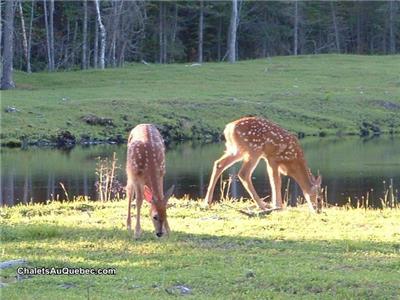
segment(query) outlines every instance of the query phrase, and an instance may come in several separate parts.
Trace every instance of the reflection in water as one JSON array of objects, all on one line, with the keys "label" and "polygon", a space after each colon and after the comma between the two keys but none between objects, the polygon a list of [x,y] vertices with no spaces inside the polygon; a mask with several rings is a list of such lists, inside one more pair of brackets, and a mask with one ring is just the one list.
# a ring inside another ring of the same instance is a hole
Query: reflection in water
[{"label": "reflection in water", "polygon": [[[79,195],[88,195],[92,199],[98,199],[94,185],[96,179],[95,170],[98,157],[111,157],[115,151],[120,167],[116,175],[122,184],[126,183],[124,168],[126,157],[126,146],[117,146],[106,145],[89,147],[76,147],[70,150],[39,149],[31,148],[27,150],[1,148],[1,183],[0,204],[10,206],[17,203],[40,202],[50,199],[66,199],[65,193],[61,187],[60,183],[64,184],[70,199]],[[360,198],[370,192],[370,198],[380,199],[383,195],[385,179],[387,188],[392,178],[395,188],[399,186],[400,178],[400,139],[379,138],[366,141],[358,138],[324,139],[314,139],[310,138],[301,140],[310,167],[315,173],[318,169],[323,176],[323,186],[328,186],[328,196],[330,203],[344,204],[350,196],[353,199]],[[175,196],[180,197],[187,195],[192,198],[200,198],[205,195],[214,160],[220,157],[225,149],[223,144],[198,145],[190,143],[176,145],[167,151],[167,164],[166,187],[175,184]],[[265,163],[261,160],[253,175],[253,182],[261,197],[271,194],[267,177]],[[239,168],[240,162],[225,172],[224,179],[231,175],[233,179],[229,195],[236,198],[249,197],[235,175]],[[289,199],[293,204],[297,196],[302,195],[300,188],[291,179],[289,189]],[[287,184],[286,177],[282,183],[283,194]],[[219,197],[219,189],[217,184],[215,198]]]}]

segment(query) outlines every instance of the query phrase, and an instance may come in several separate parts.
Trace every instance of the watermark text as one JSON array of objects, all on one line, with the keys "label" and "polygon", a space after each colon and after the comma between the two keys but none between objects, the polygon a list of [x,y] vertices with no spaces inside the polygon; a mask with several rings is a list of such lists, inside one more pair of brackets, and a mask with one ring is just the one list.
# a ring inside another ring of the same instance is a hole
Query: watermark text
[{"label": "watermark text", "polygon": [[18,275],[116,275],[116,268],[93,268],[71,267],[20,267],[16,269]]}]

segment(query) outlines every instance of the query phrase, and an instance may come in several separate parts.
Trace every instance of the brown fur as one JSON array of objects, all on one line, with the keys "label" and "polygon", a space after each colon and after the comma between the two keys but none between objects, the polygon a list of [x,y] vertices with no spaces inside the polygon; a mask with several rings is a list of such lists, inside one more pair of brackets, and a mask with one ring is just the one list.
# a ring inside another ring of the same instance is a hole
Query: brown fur
[{"label": "brown fur", "polygon": [[135,235],[137,237],[141,236],[140,215],[140,211],[144,196],[144,186],[147,186],[151,191],[153,195],[151,205],[150,212],[157,236],[161,236],[164,233],[169,233],[170,230],[168,224],[166,210],[168,197],[164,197],[163,186],[163,178],[165,174],[165,148],[163,139],[156,127],[151,124],[140,124],[131,131],[128,139],[126,173],[127,171],[127,186],[128,210],[127,227],[130,232],[131,228],[131,201],[134,194],[136,197],[136,205],[137,209]]},{"label": "brown fur", "polygon": [[275,208],[282,208],[281,185],[281,174],[287,175],[293,177],[300,186],[311,210],[313,210],[312,202],[317,204],[317,209],[320,209],[319,193],[321,181],[321,177],[314,178],[309,170],[301,147],[296,137],[276,124],[260,117],[245,117],[230,123],[226,125],[224,132],[226,143],[226,150],[224,155],[220,159],[215,162],[206,197],[205,198],[206,203],[211,204],[216,182],[224,170],[238,161],[243,160],[243,164],[238,176],[246,189],[261,209],[266,209],[265,203],[260,198],[255,190],[251,180],[251,176],[260,159],[264,159],[267,163],[267,169],[270,181],[272,192],[272,201]]}]

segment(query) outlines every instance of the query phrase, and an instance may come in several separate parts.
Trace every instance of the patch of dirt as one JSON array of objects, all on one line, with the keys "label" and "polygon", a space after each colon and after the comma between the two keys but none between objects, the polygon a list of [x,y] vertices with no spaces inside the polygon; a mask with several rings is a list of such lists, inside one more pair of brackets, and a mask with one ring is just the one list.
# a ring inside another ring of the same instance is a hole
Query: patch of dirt
[{"label": "patch of dirt", "polygon": [[98,117],[98,116],[91,114],[84,116],[81,119],[85,122],[90,125],[111,126],[114,126],[113,121],[113,119],[109,118]]},{"label": "patch of dirt", "polygon": [[388,110],[392,111],[396,110],[400,110],[400,104],[395,103],[390,101],[382,100],[375,100],[371,102],[374,105],[385,109]]}]

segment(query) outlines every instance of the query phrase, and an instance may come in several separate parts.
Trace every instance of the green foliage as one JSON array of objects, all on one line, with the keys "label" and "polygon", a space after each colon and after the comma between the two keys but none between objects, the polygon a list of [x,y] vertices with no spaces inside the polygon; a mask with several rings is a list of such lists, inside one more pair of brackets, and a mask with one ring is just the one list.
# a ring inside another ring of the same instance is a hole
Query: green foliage
[{"label": "green foliage", "polygon": [[180,284],[191,289],[188,298],[199,299],[298,298],[305,299],[389,299],[397,297],[400,280],[398,274],[400,255],[398,242],[400,235],[398,224],[400,210],[327,209],[323,214],[317,215],[310,214],[305,207],[290,209],[259,218],[248,218],[231,207],[242,208],[248,206],[249,202],[224,203],[215,205],[212,210],[202,210],[200,202],[173,198],[169,210],[169,222],[173,232],[169,238],[156,239],[147,209],[142,209],[142,224],[144,232],[141,239],[134,241],[125,229],[126,201],[102,203],[80,201],[69,203],[51,203],[47,205],[19,206],[1,209],[1,225],[2,261],[19,258],[27,259],[29,267],[68,267],[117,268],[116,276],[35,276],[16,282],[12,280],[16,267],[1,271],[1,281],[6,284],[2,289],[2,298],[9,299],[31,298],[36,299],[48,299],[58,297],[77,299],[87,296],[91,299],[110,298],[127,299],[170,298]]},{"label": "green foliage", "polygon": [[[399,100],[400,91],[398,67],[400,63],[400,56],[375,56],[322,55],[318,56],[278,57],[270,59],[243,61],[233,65],[225,63],[208,63],[196,68],[181,64],[161,65],[145,65],[133,64],[121,69],[93,70],[70,72],[25,74],[18,72],[14,75],[18,89],[2,92],[1,111],[9,106],[16,107],[20,112],[2,113],[2,131],[1,138],[3,144],[18,139],[24,142],[52,141],[62,132],[69,131],[80,141],[88,138],[102,140],[119,135],[126,137],[128,131],[138,123],[150,122],[158,125],[166,138],[174,140],[197,138],[212,139],[218,137],[227,122],[248,114],[261,115],[272,120],[294,132],[315,135],[322,131],[328,134],[358,134],[363,121],[379,126],[381,132],[397,131],[400,127]],[[87,124],[83,119],[87,115],[113,119],[113,125],[100,126]]]}]

